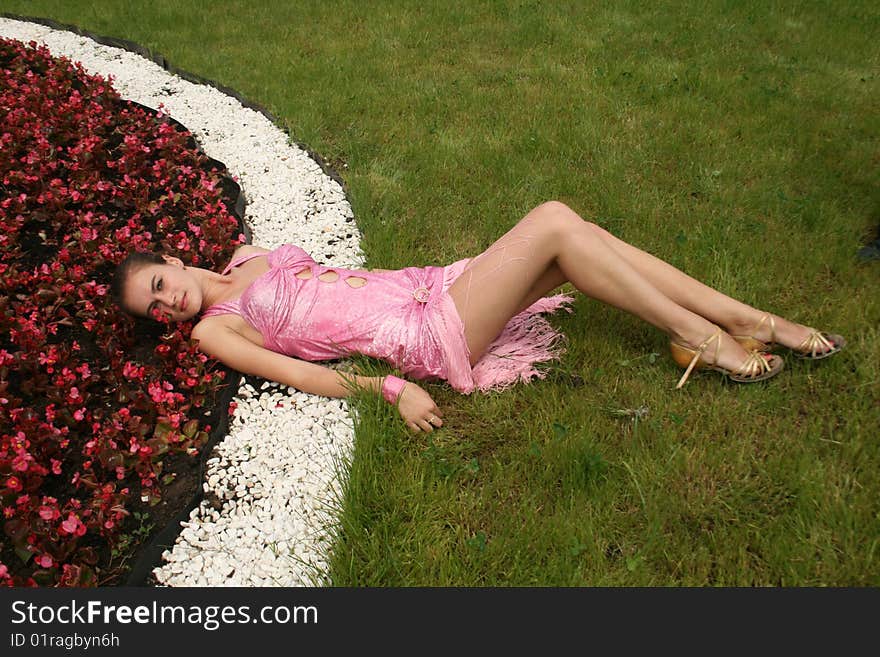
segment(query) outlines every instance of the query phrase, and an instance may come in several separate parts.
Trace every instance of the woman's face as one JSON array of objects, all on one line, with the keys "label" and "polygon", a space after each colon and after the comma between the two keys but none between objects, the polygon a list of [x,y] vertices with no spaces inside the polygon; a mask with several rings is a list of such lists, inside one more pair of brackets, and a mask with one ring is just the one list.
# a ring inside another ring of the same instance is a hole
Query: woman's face
[{"label": "woman's face", "polygon": [[127,307],[135,314],[152,319],[156,310],[173,322],[185,321],[195,316],[200,310],[202,299],[201,289],[196,278],[187,270],[179,259],[164,255],[165,264],[148,264],[137,269],[129,275],[124,287],[124,299]]}]

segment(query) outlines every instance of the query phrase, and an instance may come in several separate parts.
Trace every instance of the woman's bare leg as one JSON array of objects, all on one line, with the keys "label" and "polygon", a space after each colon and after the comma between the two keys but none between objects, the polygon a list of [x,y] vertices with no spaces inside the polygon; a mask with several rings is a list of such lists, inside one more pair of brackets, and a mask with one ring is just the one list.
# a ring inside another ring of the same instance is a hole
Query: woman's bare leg
[{"label": "woman's bare leg", "polygon": [[[674,301],[724,328],[733,335],[745,334],[759,324],[765,313],[718,291],[702,283],[662,260],[621,240],[596,224],[588,224],[634,268]],[[794,347],[801,344],[808,336],[809,328],[774,315],[776,340],[785,346]],[[771,333],[769,323],[765,322],[756,337],[764,341],[770,341]]]},{"label": "woman's bare leg", "polygon": [[[761,322],[764,312],[728,296],[704,284],[662,260],[622,240],[595,224],[584,222],[637,271],[673,301],[710,321],[723,327],[732,335],[748,334]],[[809,328],[774,315],[775,324],[775,340],[785,346],[794,347],[803,343],[809,333]],[[526,296],[521,310],[565,282],[566,278],[556,264],[550,266]],[[764,321],[755,337],[766,342],[771,339],[771,328],[769,322]]]},{"label": "woman's bare leg", "polygon": [[[550,202],[536,208],[481,255],[475,258],[450,288],[449,292],[463,321],[472,362],[476,362],[511,317],[529,303],[563,282],[569,281],[587,295],[632,313],[666,332],[676,342],[694,347],[711,335],[714,329],[711,322],[675,302],[638,271],[610,245],[596,229],[562,204]],[[722,367],[736,370],[749,354],[725,333],[717,362]]]}]

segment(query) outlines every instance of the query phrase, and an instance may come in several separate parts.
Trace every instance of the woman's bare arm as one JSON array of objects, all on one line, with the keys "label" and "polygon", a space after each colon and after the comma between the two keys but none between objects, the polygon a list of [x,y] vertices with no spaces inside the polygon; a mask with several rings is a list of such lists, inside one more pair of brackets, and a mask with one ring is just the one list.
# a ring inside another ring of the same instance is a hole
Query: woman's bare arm
[{"label": "woman's bare arm", "polygon": [[[337,371],[317,364],[290,357],[264,348],[249,340],[229,326],[219,322],[201,322],[193,329],[192,337],[198,340],[200,350],[216,358],[231,368],[243,373],[257,376],[290,386],[304,392],[330,397],[346,397],[353,393],[355,388],[367,389],[377,394],[381,392],[383,377],[372,377]],[[430,431],[434,428],[427,420],[432,416],[442,417],[442,414],[426,391],[413,382],[408,382],[398,399],[398,410],[410,428]]]},{"label": "woman's bare arm", "polygon": [[350,385],[346,384],[346,379],[361,387],[378,393],[381,389],[382,377],[367,377],[334,371],[326,367],[284,355],[264,348],[249,340],[229,326],[213,322],[209,324],[200,323],[193,329],[192,336],[199,341],[199,349],[216,358],[233,369],[243,373],[257,376],[293,387],[304,392],[330,397],[344,397],[351,394]]}]

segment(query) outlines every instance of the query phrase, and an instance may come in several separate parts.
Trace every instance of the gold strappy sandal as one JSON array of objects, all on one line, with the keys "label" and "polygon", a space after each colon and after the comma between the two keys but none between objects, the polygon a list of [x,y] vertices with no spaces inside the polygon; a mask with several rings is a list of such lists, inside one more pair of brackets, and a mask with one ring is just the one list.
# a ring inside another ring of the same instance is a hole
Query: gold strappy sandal
[{"label": "gold strappy sandal", "polygon": [[[721,342],[722,328],[718,329],[695,350],[670,341],[670,348],[673,359],[681,367],[687,368],[676,386],[677,390],[683,386],[694,369],[709,369],[724,374],[733,381],[741,383],[751,383],[766,380],[781,372],[784,367],[784,362],[781,357],[774,355],[768,361],[761,352],[750,351],[748,356],[737,370],[730,370],[714,365],[718,358]],[[705,361],[702,357],[713,341],[715,342],[715,356],[712,363]]]},{"label": "gold strappy sandal", "polygon": [[[838,352],[845,346],[846,342],[843,336],[821,332],[809,327],[810,333],[806,339],[795,348],[790,349],[796,357],[809,360],[817,360],[826,358]],[[754,327],[749,335],[733,335],[731,336],[748,351],[768,352],[777,347],[775,319],[770,313],[765,313],[761,319]],[[770,327],[770,340],[766,343],[754,337],[766,322]]]},{"label": "gold strappy sandal", "polygon": [[[748,335],[730,335],[748,351],[769,352],[776,346],[775,338],[776,334],[775,318],[769,313],[765,313],[759,321]],[[765,323],[768,323],[770,330],[770,338],[769,342],[764,342],[754,337]]]},{"label": "gold strappy sandal", "polygon": [[806,339],[792,351],[796,357],[809,360],[818,360],[826,358],[842,350],[846,343],[845,339],[842,336],[818,331],[810,327],[810,333]]}]

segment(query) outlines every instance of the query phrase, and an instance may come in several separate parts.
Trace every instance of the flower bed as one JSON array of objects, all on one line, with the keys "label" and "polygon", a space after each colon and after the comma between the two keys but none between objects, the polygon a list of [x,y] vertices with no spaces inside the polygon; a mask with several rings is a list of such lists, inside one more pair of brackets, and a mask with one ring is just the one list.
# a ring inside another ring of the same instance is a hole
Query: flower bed
[{"label": "flower bed", "polygon": [[225,372],[197,351],[189,336],[191,325],[145,327],[120,313],[107,296],[112,269],[131,249],[173,252],[190,265],[216,269],[228,260],[234,247],[244,241],[238,220],[224,204],[223,172],[199,150],[191,136],[167,117],[120,99],[107,79],[86,75],[80,65],[50,55],[47,49],[0,38],[0,183],[4,187],[0,200],[0,488],[4,517],[4,539],[0,559],[0,581],[10,585],[91,585],[113,583],[121,538],[134,510],[157,503],[175,475],[162,467],[172,454],[196,455],[212,431],[206,414]]}]

